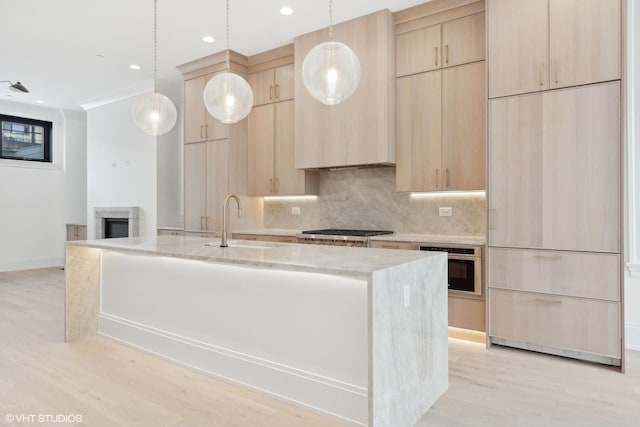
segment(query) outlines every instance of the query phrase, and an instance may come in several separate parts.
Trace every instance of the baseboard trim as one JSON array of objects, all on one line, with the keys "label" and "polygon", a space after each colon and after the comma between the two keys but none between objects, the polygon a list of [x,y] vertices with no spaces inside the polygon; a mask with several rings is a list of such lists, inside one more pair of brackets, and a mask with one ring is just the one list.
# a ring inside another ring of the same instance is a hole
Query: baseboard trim
[{"label": "baseboard trim", "polygon": [[625,345],[626,349],[640,351],[640,323],[627,322],[625,325]]},{"label": "baseboard trim", "polygon": [[44,257],[40,258],[19,259],[0,262],[0,272],[35,269],[53,267],[61,267],[64,265],[64,261],[62,257]]},{"label": "baseboard trim", "polygon": [[364,388],[329,378],[306,371],[212,345],[105,313],[100,313],[98,321],[98,334],[105,336],[170,360],[179,364],[230,382],[271,395],[277,398],[348,423],[355,426],[366,426],[368,419],[368,391]]}]

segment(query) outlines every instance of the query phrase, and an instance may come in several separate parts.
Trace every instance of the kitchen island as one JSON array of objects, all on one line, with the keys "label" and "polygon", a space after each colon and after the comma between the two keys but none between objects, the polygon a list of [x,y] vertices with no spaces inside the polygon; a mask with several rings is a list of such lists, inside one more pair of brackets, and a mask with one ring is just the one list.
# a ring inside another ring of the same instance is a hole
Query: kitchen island
[{"label": "kitchen island", "polygon": [[438,253],[231,240],[228,248],[220,248],[218,240],[179,236],[70,242],[66,244],[65,341],[72,341],[102,334],[216,376],[253,388],[358,425],[403,427],[414,425],[448,387],[446,254]]}]

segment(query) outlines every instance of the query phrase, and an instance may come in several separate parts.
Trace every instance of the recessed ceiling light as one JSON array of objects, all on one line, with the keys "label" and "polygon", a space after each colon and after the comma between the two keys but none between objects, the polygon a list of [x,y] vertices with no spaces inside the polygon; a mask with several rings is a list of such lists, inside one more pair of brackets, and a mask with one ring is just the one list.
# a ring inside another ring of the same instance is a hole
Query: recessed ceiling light
[{"label": "recessed ceiling light", "polygon": [[136,64],[133,64],[129,65],[129,69],[130,68],[134,70],[140,70],[142,67]]},{"label": "recessed ceiling light", "polygon": [[215,42],[215,38],[211,36],[205,36],[201,39],[205,42],[208,43],[213,43]]},{"label": "recessed ceiling light", "polygon": [[42,100],[36,100],[35,102],[39,104],[43,104],[46,103]]},{"label": "recessed ceiling light", "polygon": [[280,14],[287,16],[294,14],[292,8],[288,7],[289,6],[285,6],[280,9]]}]

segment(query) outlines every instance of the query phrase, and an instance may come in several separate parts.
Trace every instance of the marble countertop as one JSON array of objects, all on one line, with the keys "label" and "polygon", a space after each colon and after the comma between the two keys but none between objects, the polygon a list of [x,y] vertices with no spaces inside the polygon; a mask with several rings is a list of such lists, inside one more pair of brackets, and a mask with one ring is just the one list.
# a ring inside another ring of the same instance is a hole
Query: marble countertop
[{"label": "marble countertop", "polygon": [[[486,242],[486,236],[470,236],[448,235],[416,234],[409,234],[395,233],[390,235],[374,236],[370,238],[373,241],[399,241],[417,243],[436,243],[455,244],[478,245],[484,245]],[[254,229],[252,230],[234,230],[233,233],[242,234],[268,235],[294,237],[303,230],[279,229]]]},{"label": "marble countertop", "polygon": [[66,242],[67,245],[97,248],[135,254],[164,256],[215,262],[261,267],[359,277],[367,277],[377,271],[435,256],[446,257],[444,253],[399,250],[394,252],[382,249],[313,245],[235,240],[229,240],[229,247],[223,248],[219,247],[220,240],[189,236],[154,236],[150,238],[122,238]]}]

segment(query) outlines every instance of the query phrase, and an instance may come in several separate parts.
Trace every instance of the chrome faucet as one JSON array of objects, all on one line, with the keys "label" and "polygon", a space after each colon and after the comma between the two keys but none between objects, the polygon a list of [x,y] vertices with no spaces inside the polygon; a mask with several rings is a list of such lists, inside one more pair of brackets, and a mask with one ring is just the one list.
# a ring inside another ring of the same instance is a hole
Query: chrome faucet
[{"label": "chrome faucet", "polygon": [[239,196],[234,194],[227,195],[223,204],[222,226],[222,230],[221,241],[220,247],[228,247],[227,241],[226,220],[226,214],[228,202],[231,198],[235,199],[238,209],[238,217],[241,217],[242,213],[242,205]]}]

